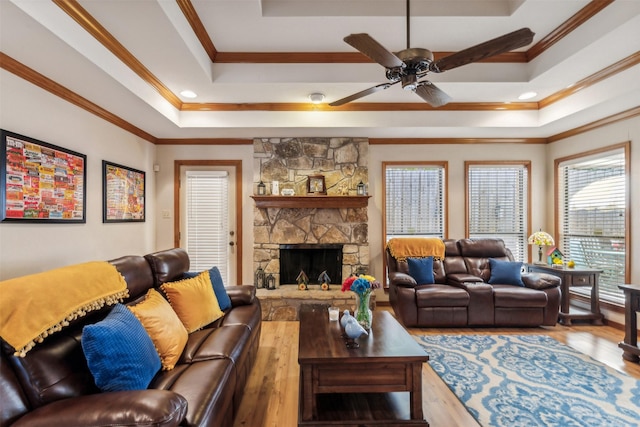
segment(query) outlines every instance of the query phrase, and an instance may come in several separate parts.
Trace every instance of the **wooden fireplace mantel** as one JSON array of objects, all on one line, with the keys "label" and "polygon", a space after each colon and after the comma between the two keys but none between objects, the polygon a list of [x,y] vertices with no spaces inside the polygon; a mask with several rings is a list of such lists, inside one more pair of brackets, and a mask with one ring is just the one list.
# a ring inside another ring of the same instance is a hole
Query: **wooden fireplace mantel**
[{"label": "wooden fireplace mantel", "polygon": [[271,195],[263,196],[254,195],[250,197],[254,199],[257,208],[359,208],[368,206],[368,199],[372,196],[347,196],[325,195],[289,196],[275,196]]}]

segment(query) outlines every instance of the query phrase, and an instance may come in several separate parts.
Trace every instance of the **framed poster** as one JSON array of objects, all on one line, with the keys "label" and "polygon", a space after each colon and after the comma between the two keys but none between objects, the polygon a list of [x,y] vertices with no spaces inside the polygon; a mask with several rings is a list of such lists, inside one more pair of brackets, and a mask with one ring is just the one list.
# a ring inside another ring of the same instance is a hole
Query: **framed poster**
[{"label": "framed poster", "polygon": [[103,160],[103,222],[145,222],[145,172],[120,165]]},{"label": "framed poster", "polygon": [[15,133],[0,129],[1,158],[0,175],[1,221],[13,221],[51,223],[86,223],[86,155],[82,154]]}]

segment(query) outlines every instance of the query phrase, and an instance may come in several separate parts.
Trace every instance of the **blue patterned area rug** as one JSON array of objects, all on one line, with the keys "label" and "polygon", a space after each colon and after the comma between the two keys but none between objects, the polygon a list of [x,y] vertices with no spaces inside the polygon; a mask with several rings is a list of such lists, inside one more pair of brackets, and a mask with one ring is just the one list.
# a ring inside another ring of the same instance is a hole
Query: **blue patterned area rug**
[{"label": "blue patterned area rug", "polygon": [[483,427],[518,427],[551,426],[566,427],[570,426],[617,427],[640,426],[640,381],[617,371],[547,336],[541,335],[443,335],[439,336],[415,336],[416,340],[424,347],[430,358],[429,364]]}]

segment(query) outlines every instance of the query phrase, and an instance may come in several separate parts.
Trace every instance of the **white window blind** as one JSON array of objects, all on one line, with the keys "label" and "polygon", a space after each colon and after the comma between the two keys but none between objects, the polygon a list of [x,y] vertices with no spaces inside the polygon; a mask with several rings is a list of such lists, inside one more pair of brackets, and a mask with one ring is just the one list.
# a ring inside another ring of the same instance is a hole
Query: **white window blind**
[{"label": "white window blind", "polygon": [[444,167],[435,165],[415,166],[408,165],[404,166],[386,166],[386,223],[387,239],[409,235],[420,236],[444,237]]},{"label": "white window blind", "polygon": [[525,165],[468,165],[468,191],[467,195],[468,203],[468,221],[469,239],[491,237],[504,239],[505,244],[511,251],[515,259],[519,261],[527,261],[527,235],[528,169]]},{"label": "white window blind", "polygon": [[626,274],[625,269],[626,245],[625,241],[626,219],[626,205],[625,155],[624,150],[620,149],[592,156],[559,163],[559,184],[561,215],[560,246],[565,258],[574,260],[576,264],[602,270],[599,282],[600,298],[619,303],[624,301],[623,294],[616,285],[625,283]]},{"label": "white window blind", "polygon": [[218,267],[224,282],[228,284],[228,261],[229,241],[228,218],[228,173],[223,171],[186,171],[186,227],[185,248],[189,254],[191,263],[190,271],[200,271],[207,270],[214,266]]}]

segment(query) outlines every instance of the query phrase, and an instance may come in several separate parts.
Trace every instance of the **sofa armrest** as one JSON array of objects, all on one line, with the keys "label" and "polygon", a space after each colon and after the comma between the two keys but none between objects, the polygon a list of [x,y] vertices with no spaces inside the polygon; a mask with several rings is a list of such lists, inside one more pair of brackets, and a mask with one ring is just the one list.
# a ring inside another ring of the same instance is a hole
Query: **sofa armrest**
[{"label": "sofa armrest", "polygon": [[389,272],[389,277],[388,277],[390,284],[398,286],[407,287],[414,287],[418,284],[413,277],[408,274],[399,272]]},{"label": "sofa armrest", "polygon": [[533,289],[540,290],[560,286],[561,284],[561,279],[557,276],[551,274],[545,273],[527,273],[522,275],[522,280],[525,286],[525,287]]},{"label": "sofa armrest", "polygon": [[250,305],[255,300],[256,289],[254,285],[241,285],[237,286],[226,286],[225,288],[230,299],[233,307],[244,305]]},{"label": "sofa armrest", "polygon": [[41,407],[24,415],[14,423],[12,427],[50,427],[54,421],[56,425],[75,426],[89,426],[94,427],[103,426],[170,427],[179,426],[187,412],[187,401],[182,395],[166,390],[142,390],[138,391],[107,392],[60,400]]}]

